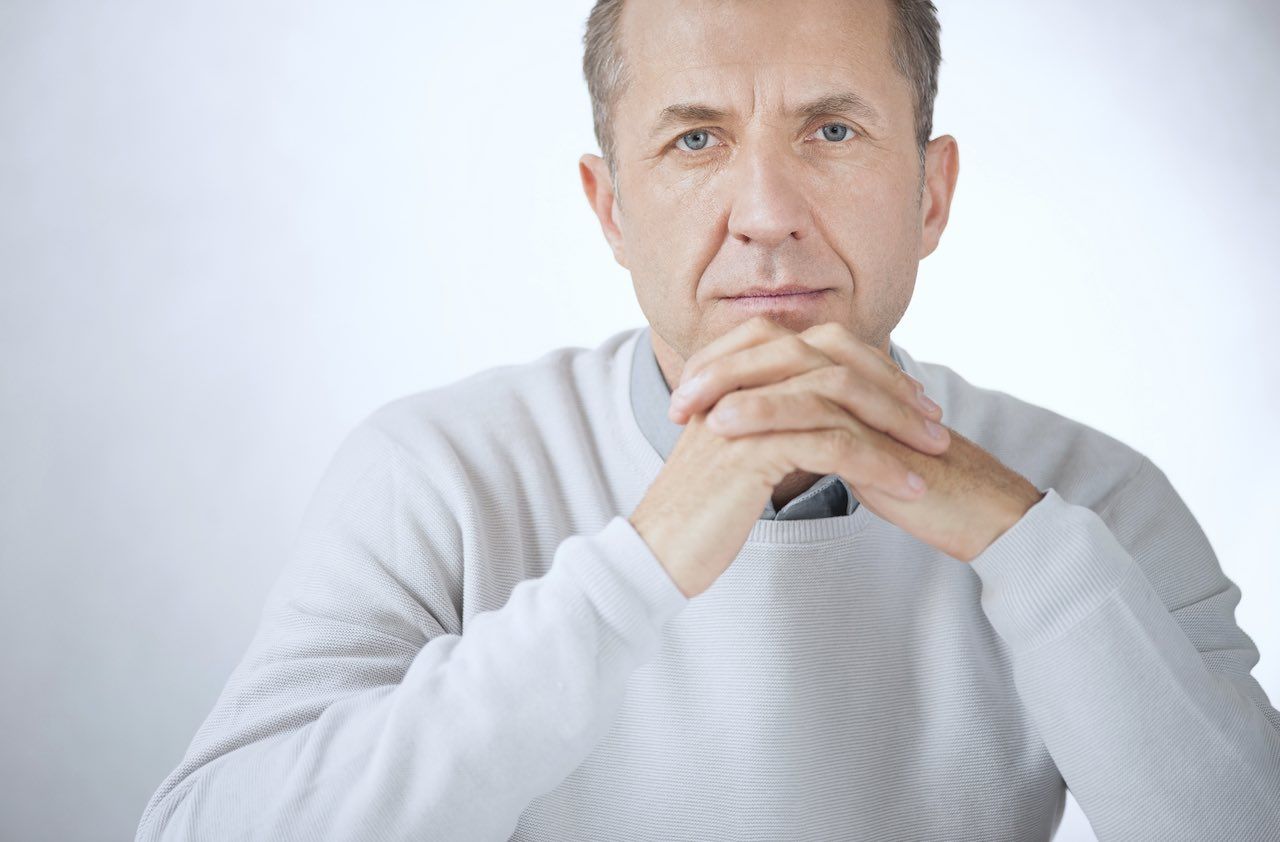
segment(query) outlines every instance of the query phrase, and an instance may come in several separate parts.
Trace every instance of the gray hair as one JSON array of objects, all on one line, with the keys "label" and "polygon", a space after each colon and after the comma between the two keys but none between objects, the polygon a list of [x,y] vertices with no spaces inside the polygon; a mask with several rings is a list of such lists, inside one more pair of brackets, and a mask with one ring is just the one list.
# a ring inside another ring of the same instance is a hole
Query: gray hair
[{"label": "gray hair", "polygon": [[[923,188],[925,149],[932,133],[933,114],[941,55],[937,10],[932,0],[888,0],[894,12],[891,37],[891,55],[896,70],[912,84],[916,142]],[[627,89],[631,81],[621,54],[620,23],[624,0],[597,0],[588,17],[583,39],[584,51],[583,68],[592,107],[594,132],[609,170],[615,193],[617,189],[616,143],[611,122],[613,108]]]}]

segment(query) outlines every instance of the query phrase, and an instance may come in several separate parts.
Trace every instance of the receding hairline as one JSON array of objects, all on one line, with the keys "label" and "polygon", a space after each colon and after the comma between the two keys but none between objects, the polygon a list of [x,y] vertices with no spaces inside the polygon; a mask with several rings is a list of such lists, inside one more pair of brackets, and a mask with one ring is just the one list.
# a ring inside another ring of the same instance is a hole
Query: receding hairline
[{"label": "receding hairline", "polygon": [[[893,68],[910,83],[911,89],[913,125],[921,172],[921,186],[923,190],[925,148],[932,136],[934,105],[941,61],[940,28],[935,0],[885,0],[891,12],[889,19],[889,47]],[[594,130],[616,190],[617,164],[617,138],[611,126],[617,105],[632,88],[634,70],[626,59],[623,38],[622,12],[626,5],[625,0],[597,0],[589,13],[583,39],[583,68],[590,96]]]}]

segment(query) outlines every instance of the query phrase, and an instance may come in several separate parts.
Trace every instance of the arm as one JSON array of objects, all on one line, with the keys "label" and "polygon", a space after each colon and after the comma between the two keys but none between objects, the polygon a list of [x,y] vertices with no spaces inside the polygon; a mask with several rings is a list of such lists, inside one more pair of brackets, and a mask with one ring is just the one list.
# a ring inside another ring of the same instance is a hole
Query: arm
[{"label": "arm", "polygon": [[1135,474],[1095,510],[1068,502],[1053,489],[971,563],[982,584],[981,604],[991,624],[1009,648],[1016,688],[1062,775],[1101,840],[1280,839],[1280,716],[1250,671],[1260,658],[1254,643],[1233,621],[1241,590],[1224,575],[1205,535],[1162,471],[1143,456]]},{"label": "arm", "polygon": [[596,534],[570,536],[559,545],[547,574],[516,584],[503,608],[475,614],[460,633],[461,541],[456,524],[426,478],[391,439],[365,423],[344,440],[313,498],[288,564],[271,591],[256,635],[178,767],[164,780],[143,814],[136,839],[507,839],[529,801],[559,784],[588,755],[613,720],[631,672],[657,654],[665,621],[689,602],[624,517],[615,517]]}]

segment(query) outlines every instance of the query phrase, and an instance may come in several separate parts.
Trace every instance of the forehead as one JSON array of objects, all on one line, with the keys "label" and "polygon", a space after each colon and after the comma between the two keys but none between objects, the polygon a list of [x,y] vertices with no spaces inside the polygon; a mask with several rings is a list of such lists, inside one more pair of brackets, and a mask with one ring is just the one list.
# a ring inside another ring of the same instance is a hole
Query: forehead
[{"label": "forehead", "polygon": [[761,92],[785,89],[786,97],[805,98],[840,83],[881,104],[903,80],[897,80],[890,53],[891,11],[888,0],[632,0],[624,5],[621,27],[622,53],[632,82],[627,95],[633,116],[647,122],[670,101],[705,98],[762,85]]}]

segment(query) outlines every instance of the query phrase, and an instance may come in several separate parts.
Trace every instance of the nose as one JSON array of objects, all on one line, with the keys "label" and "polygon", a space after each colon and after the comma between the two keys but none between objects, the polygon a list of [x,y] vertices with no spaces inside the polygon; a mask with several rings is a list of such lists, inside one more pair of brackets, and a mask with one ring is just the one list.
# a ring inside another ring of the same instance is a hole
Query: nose
[{"label": "nose", "polygon": [[792,237],[800,240],[811,231],[812,219],[803,189],[796,179],[789,151],[765,144],[757,144],[754,148],[742,147],[733,164],[737,169],[732,180],[730,213],[727,225],[729,234],[743,244],[753,243],[763,246],[777,246]]}]

